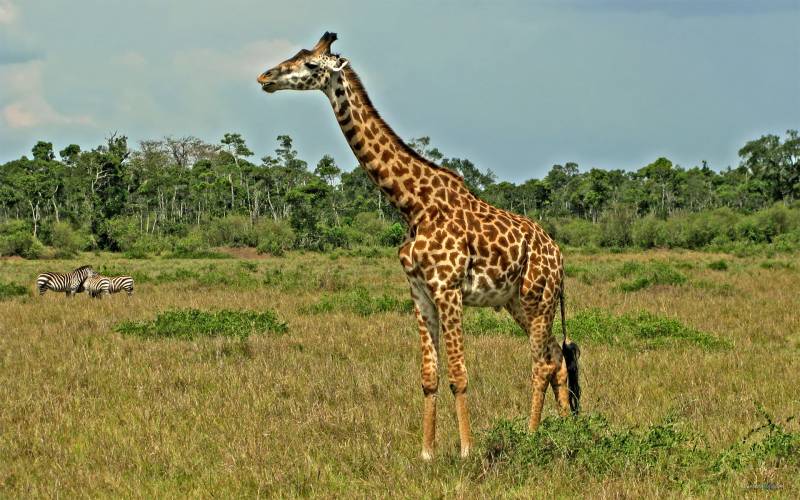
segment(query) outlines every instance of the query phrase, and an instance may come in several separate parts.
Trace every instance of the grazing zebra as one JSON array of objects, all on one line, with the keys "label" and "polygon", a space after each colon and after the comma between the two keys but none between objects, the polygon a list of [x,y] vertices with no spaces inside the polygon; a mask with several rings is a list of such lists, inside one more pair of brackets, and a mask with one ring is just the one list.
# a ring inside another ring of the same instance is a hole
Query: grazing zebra
[{"label": "grazing zebra", "polygon": [[94,298],[102,298],[103,295],[110,295],[111,279],[107,277],[99,275],[95,275],[86,279],[83,286],[87,293]]},{"label": "grazing zebra", "polygon": [[110,278],[110,284],[109,293],[114,294],[122,291],[126,291],[128,296],[132,295],[134,291],[134,279],[129,276],[119,276]]},{"label": "grazing zebra", "polygon": [[40,274],[37,278],[37,289],[40,296],[44,294],[48,289],[57,292],[65,292],[68,297],[83,291],[83,284],[86,279],[97,274],[90,266],[86,265],[78,268],[68,273],[54,273],[48,272]]}]

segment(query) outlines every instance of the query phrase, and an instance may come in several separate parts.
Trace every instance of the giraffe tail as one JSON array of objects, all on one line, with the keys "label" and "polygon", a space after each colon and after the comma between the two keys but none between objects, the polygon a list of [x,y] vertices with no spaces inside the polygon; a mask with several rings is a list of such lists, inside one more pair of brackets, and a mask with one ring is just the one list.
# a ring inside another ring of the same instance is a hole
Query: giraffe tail
[{"label": "giraffe tail", "polygon": [[568,339],[566,330],[563,283],[560,295],[560,307],[562,331],[563,335],[562,351],[567,368],[567,378],[569,393],[569,400],[570,408],[573,414],[578,414],[580,409],[580,403],[581,389],[579,383],[579,365],[578,360],[580,356],[580,350],[577,344]]}]

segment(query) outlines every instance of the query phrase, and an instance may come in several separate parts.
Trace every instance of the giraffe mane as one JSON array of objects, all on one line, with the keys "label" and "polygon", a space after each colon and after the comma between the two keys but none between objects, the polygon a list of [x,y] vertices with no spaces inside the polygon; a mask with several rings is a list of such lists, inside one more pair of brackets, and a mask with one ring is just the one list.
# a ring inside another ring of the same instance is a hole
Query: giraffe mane
[{"label": "giraffe mane", "polygon": [[372,103],[366,90],[359,76],[352,68],[352,64],[350,64],[343,70],[351,88],[366,106],[373,111],[373,116],[388,135],[393,139],[402,147],[404,153],[431,168],[445,175],[449,176],[458,182],[467,190],[466,184],[462,176],[452,170],[441,166],[423,157],[405,142],[380,115],[376,108]]}]

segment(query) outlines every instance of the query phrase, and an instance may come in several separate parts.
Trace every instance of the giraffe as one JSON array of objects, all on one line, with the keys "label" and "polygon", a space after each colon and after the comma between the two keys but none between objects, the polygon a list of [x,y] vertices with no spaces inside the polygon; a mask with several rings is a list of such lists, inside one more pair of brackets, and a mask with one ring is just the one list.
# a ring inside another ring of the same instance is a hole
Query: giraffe
[{"label": "giraffe", "polygon": [[379,115],[349,60],[331,52],[331,45],[337,38],[337,34],[326,32],[311,50],[300,50],[296,55],[259,75],[257,81],[265,92],[273,93],[279,90],[322,90],[328,98],[346,140],[362,167],[406,221],[409,230],[397,253],[409,283],[419,332],[422,358],[421,375],[423,397],[422,460],[432,460],[434,453],[440,336],[444,338],[449,386],[454,395],[461,456],[469,456],[471,440],[466,392],[468,381],[462,326],[462,307],[467,306],[505,308],[528,335],[532,358],[530,430],[538,428],[547,387],[552,386],[561,416],[578,411],[580,391],[578,384],[578,347],[568,339],[564,328],[564,340],[560,346],[551,330],[557,304],[560,300],[563,328],[563,258],[559,247],[538,224],[525,217],[496,208],[473,195],[458,174],[424,159],[405,143]]}]

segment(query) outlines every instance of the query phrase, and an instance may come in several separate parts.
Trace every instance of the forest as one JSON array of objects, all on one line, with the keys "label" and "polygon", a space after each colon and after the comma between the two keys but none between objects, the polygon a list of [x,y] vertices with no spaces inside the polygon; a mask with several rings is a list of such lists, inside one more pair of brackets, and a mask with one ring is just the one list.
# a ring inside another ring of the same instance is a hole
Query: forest
[{"label": "forest", "polygon": [[[288,135],[279,135],[275,151],[257,161],[241,134],[227,132],[216,145],[191,136],[146,140],[131,148],[125,135],[114,134],[90,150],[71,143],[56,153],[52,142],[38,141],[27,156],[0,165],[0,256],[17,255],[27,258],[72,256],[83,250],[124,251],[129,258],[161,254],[187,257],[212,255],[212,246],[249,246],[276,256],[293,249],[324,250],[362,246],[394,246],[403,239],[403,222],[360,167],[342,168],[327,154],[313,164],[302,158]],[[740,164],[717,172],[704,162],[688,169],[662,157],[636,170],[581,169],[575,162],[553,165],[545,177],[516,184],[498,179],[490,169],[482,169],[468,159],[446,156],[426,136],[408,141],[424,157],[460,174],[472,193],[499,207],[528,216],[541,223],[562,244],[581,247],[700,248],[742,252],[767,245],[778,250],[800,247],[800,137],[797,130],[788,130],[784,137],[769,134],[745,143],[738,152]]]}]

